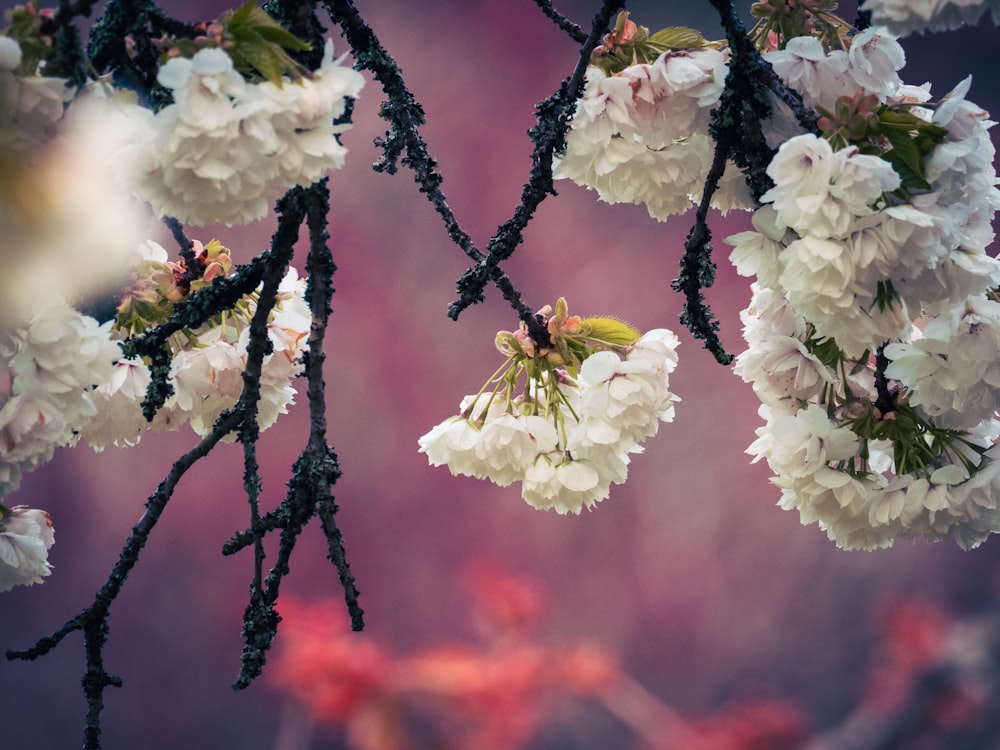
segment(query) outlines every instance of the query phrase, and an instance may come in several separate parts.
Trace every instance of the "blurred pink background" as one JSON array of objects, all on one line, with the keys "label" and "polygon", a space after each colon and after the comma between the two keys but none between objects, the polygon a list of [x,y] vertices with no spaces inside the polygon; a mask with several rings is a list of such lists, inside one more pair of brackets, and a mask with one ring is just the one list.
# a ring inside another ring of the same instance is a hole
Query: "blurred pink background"
[{"label": "blurred pink background", "polygon": [[[518,322],[497,291],[453,323],[444,314],[467,262],[405,170],[394,177],[372,173],[382,91],[370,79],[356,106],[346,168],[331,176],[331,244],[337,265],[327,375],[330,439],[345,475],[334,488],[349,559],[361,590],[368,634],[398,653],[474,636],[460,574],[472,560],[491,559],[549,590],[546,639],[592,639],[619,656],[634,677],[679,712],[698,717],[746,694],[793,698],[818,728],[836,724],[861,697],[878,613],[899,596],[927,598],[959,616],[995,607],[1000,539],[967,553],[952,545],[904,542],[879,553],[840,552],[818,529],[777,508],[766,465],[751,465],[744,452],[758,425],[754,393],[679,328],[680,297],[671,290],[691,216],[656,223],[641,207],[604,205],[590,192],[566,182],[541,208],[507,270],[529,304],[537,308],[565,295],[572,313],[617,315],[639,328],[672,327],[684,341],[672,386],[682,398],[674,424],[665,425],[630,466],[629,480],[594,510],[573,518],[535,511],[521,501],[516,487],[500,488],[431,467],[417,451],[416,438],[456,410],[461,396],[476,391],[499,363],[492,336]],[[240,620],[252,571],[251,555],[222,558],[221,545],[250,518],[242,492],[239,446],[223,446],[184,479],[112,612],[106,667],[126,684],[105,693],[104,747],[266,750],[275,746],[286,697],[262,680],[240,694],[228,687],[239,669]],[[443,188],[456,215],[481,248],[512,212],[529,171],[534,104],[550,94],[575,65],[577,47],[527,0],[359,2],[359,10],[403,69],[406,83],[428,113],[423,135],[445,178]],[[55,523],[54,572],[45,584],[1,595],[0,646],[23,649],[83,609],[100,586],[155,485],[196,437],[184,432],[147,436],[136,450],[63,450],[10,500],[49,510]],[[56,750],[81,744],[85,707],[79,684],[85,662],[78,634],[36,663],[0,661],[0,702],[5,718],[0,747]],[[909,62],[902,75],[909,84],[931,80],[939,97],[971,71],[975,76],[969,99],[1000,113],[995,68],[997,30],[987,23],[973,32],[905,39]],[[750,227],[747,213],[712,218],[720,279],[708,295],[730,351],[742,350],[738,312],[749,300],[748,284],[730,269],[724,237]],[[607,714],[566,710],[553,713],[533,748],[627,747],[622,727]],[[265,507],[274,507],[308,433],[303,403],[261,439]],[[342,595],[318,528],[307,528],[295,552],[284,591],[304,599]],[[630,3],[632,18],[654,30],[669,25],[697,25],[708,37],[721,36],[708,3],[653,3]],[[273,220],[239,229],[188,230],[195,239],[220,238],[243,261],[268,246]],[[587,28],[598,2],[558,3],[560,9]],[[167,2],[167,10],[189,20],[214,17],[225,5],[203,3],[192,12]],[[337,733],[318,733],[313,747],[343,748]]]}]

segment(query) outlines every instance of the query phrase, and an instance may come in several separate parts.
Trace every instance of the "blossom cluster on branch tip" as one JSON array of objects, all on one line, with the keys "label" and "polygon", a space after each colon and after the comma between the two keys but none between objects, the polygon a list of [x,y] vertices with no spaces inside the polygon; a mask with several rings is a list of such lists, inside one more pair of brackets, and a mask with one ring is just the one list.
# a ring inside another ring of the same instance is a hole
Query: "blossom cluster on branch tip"
[{"label": "blossom cluster on branch tip", "polygon": [[349,128],[349,123],[333,124],[345,111],[347,99],[358,95],[365,82],[361,75],[335,58],[332,40],[327,40],[322,65],[310,76],[291,80],[250,82],[237,72],[229,55],[221,48],[201,48],[192,58],[172,57],[159,69],[158,82],[172,93],[173,103],[156,112],[134,107],[136,127],[130,143],[117,155],[123,180],[161,216],[171,216],[187,224],[241,224],[266,216],[270,201],[292,186],[310,184],[343,165],[346,149],[335,137]]},{"label": "blossom cluster on branch tip", "polygon": [[[150,206],[157,217],[171,217],[189,225],[243,224],[266,216],[270,202],[291,187],[309,185],[343,164],[346,150],[337,137],[351,127],[349,121],[339,122],[365,83],[362,75],[343,63],[346,55],[335,59],[332,39],[326,41],[320,66],[311,72],[292,60],[282,48],[306,50],[310,48],[279,26],[251,2],[211,26],[217,34],[194,40],[159,40],[166,49],[155,80],[170,103],[155,112],[134,102],[136,96],[111,88],[119,82],[109,78],[77,88],[64,79],[38,75],[45,61],[35,54],[25,59],[22,47],[52,48],[52,39],[35,39],[36,27],[15,23],[0,31],[0,148],[20,150],[46,142],[69,101],[71,111],[79,100],[100,101],[108,119],[123,126],[109,160],[118,183]],[[240,24],[239,45],[232,41],[231,27]],[[8,19],[32,15],[20,7]]]},{"label": "blossom cluster on branch tip", "polygon": [[669,376],[676,366],[678,338],[665,328],[642,333],[614,318],[569,316],[565,300],[559,299],[554,310],[547,306],[537,314],[537,332],[522,323],[518,331],[497,333],[496,346],[508,358],[477,394],[462,399],[459,413],[442,422],[418,440],[431,465],[447,465],[452,473],[487,479],[502,487],[521,481],[523,499],[533,507],[563,514],[590,508],[609,495],[611,484],[624,483],[631,454],[642,451],[641,443],[658,431],[659,423],[672,421],[677,397],[669,389]]},{"label": "blossom cluster on branch tip", "polygon": [[[207,435],[222,412],[235,406],[243,390],[250,322],[257,308],[257,291],[245,297],[231,311],[218,315],[195,330],[181,329],[169,341],[171,360],[169,379],[173,392],[151,423],[145,420],[142,407],[151,378],[148,362],[140,357],[124,358],[117,342],[147,330],[169,318],[174,303],[226,273],[230,267],[229,251],[214,240],[205,246],[195,241],[196,260],[202,268],[200,280],[184,283],[184,263],[168,263],[165,249],[150,241],[137,249],[134,273],[114,320],[101,324],[64,303],[48,305],[0,335],[0,364],[9,374],[10,390],[0,394],[0,500],[19,487],[23,474],[50,460],[58,447],[74,445],[82,438],[97,451],[109,445],[128,446],[138,443],[145,430],[176,430],[186,422],[201,436]],[[263,359],[257,417],[260,430],[268,429],[295,399],[291,381],[300,373],[312,317],[304,298],[305,283],[292,268],[279,286],[277,303],[268,318],[267,333],[273,351]],[[0,563],[28,565],[26,575],[37,568],[30,555],[15,556],[0,554]]]},{"label": "blossom cluster on branch tip", "polygon": [[1000,304],[993,299],[1000,282],[1000,263],[985,252],[994,235],[990,223],[1000,203],[986,112],[966,99],[969,78],[936,103],[927,87],[906,86],[897,75],[904,63],[903,49],[884,29],[872,28],[847,40],[848,49],[834,49],[813,35],[761,40],[777,73],[821,114],[822,136],[800,133],[783,142],[766,170],[774,185],[753,217],[754,230],[728,237],[738,273],[756,278],[751,305],[742,313],[747,350],[737,357],[734,371],[754,386],[766,424],[747,452],[769,464],[782,491],[781,507],[798,510],[804,523],[818,523],[837,544],[846,548],[884,547],[897,538],[953,539],[965,549],[1000,530],[1000,455],[994,445],[1000,433],[1000,370]]},{"label": "blossom cluster on branch tip", "polygon": [[[554,178],[571,180],[596,191],[603,202],[644,204],[652,217],[662,221],[671,215],[683,213],[700,199],[715,147],[708,130],[710,111],[718,106],[727,72],[728,51],[685,28],[668,29],[647,38],[647,30],[625,19],[621,14],[617,32],[611,34],[587,70],[585,90],[577,104],[567,137],[565,153],[554,160]],[[737,167],[730,163],[711,205],[724,211],[734,208],[751,209],[752,200]]]},{"label": "blossom cluster on branch tip", "polygon": [[[236,404],[243,391],[251,320],[257,308],[257,291],[239,301],[233,309],[192,330],[184,329],[170,338],[171,363],[169,381],[173,391],[151,423],[144,418],[142,405],[151,379],[148,363],[142,357],[118,358],[110,374],[90,395],[97,412],[80,430],[81,437],[96,451],[109,445],[128,446],[137,444],[146,430],[175,430],[187,422],[200,437],[210,433],[217,418]],[[176,301],[226,275],[231,265],[228,250],[215,240],[207,245],[194,241],[196,258],[204,273],[194,284],[182,284],[186,270],[183,263],[168,263],[166,250],[151,241],[137,249],[136,272],[120,303],[111,336],[118,339],[142,333],[168,318]],[[279,286],[277,302],[268,319],[267,332],[272,350],[263,360],[257,416],[260,430],[269,428],[294,400],[295,390],[291,382],[301,371],[312,317],[304,297],[306,284],[292,267]],[[235,440],[235,432],[223,439]]]},{"label": "blossom cluster on branch tip", "polygon": [[[191,224],[241,223],[265,216],[269,201],[291,186],[310,185],[343,162],[346,151],[337,138],[347,127],[348,100],[360,92],[365,80],[335,56],[328,40],[316,70],[307,70],[284,51],[310,49],[250,2],[222,16],[195,40],[163,38],[152,43],[164,52],[156,79],[160,88],[139,97],[171,101],[156,112],[139,105],[114,76],[82,84],[44,74],[59,46],[50,34],[53,15],[30,4],[7,11],[7,25],[0,33],[0,184],[5,196],[0,214],[4,230],[4,278],[0,293],[0,365],[8,374],[6,390],[0,391],[0,501],[19,487],[22,475],[49,460],[56,449],[85,439],[93,448],[134,445],[146,429],[176,429],[185,422],[204,437],[224,411],[235,406],[243,390],[250,325],[259,294],[250,294],[197,328],[180,330],[169,339],[169,397],[150,424],[142,414],[152,377],[148,358],[124,358],[118,343],[167,321],[176,302],[230,271],[229,252],[217,242],[193,243],[199,270],[168,262],[166,250],[149,240],[149,212]],[[263,361],[256,417],[259,429],[269,428],[294,400],[292,381],[301,371],[311,320],[303,282],[292,268],[282,283],[267,325],[270,352]],[[45,554],[52,541],[50,520],[34,523],[43,511],[0,508],[2,583],[32,583],[46,573]],[[115,320],[100,324],[73,306],[106,293],[122,280],[124,267],[133,271]],[[88,180],[66,180],[68,171],[88,175]]]}]

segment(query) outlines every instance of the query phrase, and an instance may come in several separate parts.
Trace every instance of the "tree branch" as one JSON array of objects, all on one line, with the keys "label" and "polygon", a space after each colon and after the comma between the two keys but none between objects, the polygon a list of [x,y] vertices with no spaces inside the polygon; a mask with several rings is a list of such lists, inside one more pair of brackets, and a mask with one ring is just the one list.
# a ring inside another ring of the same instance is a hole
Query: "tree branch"
[{"label": "tree branch", "polygon": [[576,42],[581,45],[586,44],[588,37],[580,26],[570,21],[564,16],[555,10],[550,0],[534,0],[536,4],[547,17],[554,21],[559,28],[566,33]]}]

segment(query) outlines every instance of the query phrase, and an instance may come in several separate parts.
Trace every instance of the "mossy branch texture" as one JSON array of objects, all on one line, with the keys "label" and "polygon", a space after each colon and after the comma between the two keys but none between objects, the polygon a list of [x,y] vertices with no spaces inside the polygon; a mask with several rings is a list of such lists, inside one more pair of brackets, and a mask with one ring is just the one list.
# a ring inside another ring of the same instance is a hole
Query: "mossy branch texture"
[{"label": "mossy branch texture", "polygon": [[[245,493],[249,510],[247,527],[234,534],[221,550],[227,557],[248,548],[253,550],[248,600],[241,625],[244,642],[240,669],[232,687],[245,688],[261,673],[281,620],[276,607],[282,582],[289,573],[292,552],[305,527],[317,516],[341,585],[354,630],[364,628],[364,614],[336,519],[337,507],[332,491],[342,472],[327,436],[324,352],[336,267],[330,246],[328,186],[325,179],[309,187],[292,188],[276,205],[277,226],[269,247],[227,278],[219,278],[176,304],[168,321],[121,344],[125,356],[142,356],[150,362],[152,380],[142,409],[150,421],[171,394],[169,338],[183,329],[194,329],[259,288],[239,402],[219,417],[209,435],[178,459],[147,501],[145,513],[132,530],[113,569],[89,606],[28,649],[7,651],[8,659],[33,660],[48,653],[75,631],[83,633],[86,662],[82,685],[87,706],[83,747],[100,749],[104,689],[123,684],[103,664],[111,608],[182,477],[225,437],[235,432],[243,448]],[[534,0],[540,11],[581,48],[560,88],[536,106],[536,123],[529,132],[532,165],[515,210],[480,250],[455,216],[442,189],[443,178],[420,133],[426,113],[404,83],[403,72],[350,0],[267,0],[266,9],[283,26],[312,45],[296,59],[313,69],[321,61],[324,27],[315,11],[322,7],[347,40],[359,70],[369,71],[386,95],[379,113],[389,127],[374,143],[381,152],[372,169],[392,176],[404,165],[443,222],[448,237],[473,264],[457,282],[457,297],[446,311],[456,321],[465,309],[485,300],[487,286],[494,285],[540,345],[548,341],[548,331],[502,267],[524,240],[524,231],[547,196],[554,195],[552,158],[561,153],[592,53],[625,4],[624,0],[603,0],[587,31],[555,10],[550,0]],[[729,0],[710,0],[719,12],[732,53],[729,77],[711,131],[718,145],[674,286],[686,298],[682,320],[722,364],[733,360],[719,342],[718,325],[701,293],[715,281],[707,209],[729,159],[744,172],[756,199],[770,187],[765,171],[772,154],[764,140],[760,122],[769,115],[771,92],[790,106],[807,129],[815,130],[816,117],[776,76],[750,42]],[[266,496],[257,456],[261,366],[270,349],[266,323],[276,301],[278,286],[293,257],[303,223],[308,228],[307,299],[312,316],[304,368],[310,429],[281,502],[269,511],[261,507]],[[51,70],[80,84],[89,73],[113,73],[117,82],[135,90],[141,101],[155,109],[169,103],[169,93],[157,84],[157,52],[152,41],[164,35],[194,36],[194,25],[171,18],[149,0],[110,0],[91,27],[86,55],[76,23],[90,16],[94,0],[61,0],[57,14],[47,21],[58,50]],[[191,242],[179,220],[165,218],[193,282],[199,273]],[[265,543],[278,531],[272,566],[267,570]]]}]

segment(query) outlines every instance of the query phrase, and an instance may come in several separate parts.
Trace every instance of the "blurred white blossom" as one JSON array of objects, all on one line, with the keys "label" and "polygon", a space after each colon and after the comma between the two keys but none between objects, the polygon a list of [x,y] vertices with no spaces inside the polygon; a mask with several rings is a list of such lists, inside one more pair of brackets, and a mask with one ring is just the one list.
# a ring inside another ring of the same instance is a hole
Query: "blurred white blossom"
[{"label": "blurred white blossom", "polygon": [[43,582],[43,578],[51,573],[51,567],[48,561],[48,551],[54,543],[54,533],[49,513],[19,505],[9,509],[0,506],[0,592],[8,591],[17,585],[31,585]]}]

